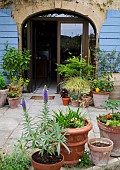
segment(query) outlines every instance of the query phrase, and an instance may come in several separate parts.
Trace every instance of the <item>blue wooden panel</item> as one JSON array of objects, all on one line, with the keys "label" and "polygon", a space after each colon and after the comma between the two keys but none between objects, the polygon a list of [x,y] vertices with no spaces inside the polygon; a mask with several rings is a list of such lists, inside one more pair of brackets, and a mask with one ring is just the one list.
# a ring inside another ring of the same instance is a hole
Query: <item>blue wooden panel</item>
[{"label": "blue wooden panel", "polygon": [[103,26],[105,25],[109,26],[108,25],[112,26],[117,25],[115,26],[120,26],[120,16],[118,20],[118,18],[109,18],[104,22]]},{"label": "blue wooden panel", "polygon": [[120,17],[120,10],[107,10],[106,14],[106,18],[119,17]]},{"label": "blue wooden panel", "polygon": [[101,33],[99,37],[101,40],[101,38],[114,39],[120,39],[120,32],[118,33],[110,33],[112,32],[108,33],[110,32],[104,32],[106,33]]},{"label": "blue wooden panel", "polygon": [[107,32],[108,34],[108,32],[113,33],[119,33],[120,31],[120,26],[105,26],[103,25],[101,29],[100,34],[103,32]]},{"label": "blue wooden panel", "polygon": [[99,43],[103,45],[115,45],[113,46],[117,45],[115,46],[120,45],[120,39],[113,39],[115,40],[111,39],[99,39]]},{"label": "blue wooden panel", "polygon": [[[16,44],[9,44],[11,43],[7,44],[10,46],[8,47],[13,47],[17,49],[18,49],[18,43]],[[4,42],[3,44],[0,44],[0,51],[4,50],[5,46]]]},{"label": "blue wooden panel", "polygon": [[7,15],[7,16],[11,16],[11,9],[0,9],[0,11],[2,14],[3,16],[3,13]]},{"label": "blue wooden panel", "polygon": [[11,44],[17,44],[18,42],[18,38],[14,38],[13,37],[9,38],[0,38],[0,44],[3,44],[7,42]]},{"label": "blue wooden panel", "polygon": [[16,25],[4,25],[0,24],[0,31],[8,31],[6,32],[15,31],[16,33],[17,29]]},{"label": "blue wooden panel", "polygon": [[12,36],[17,37],[18,37],[18,32],[17,31],[15,32],[16,31],[8,32],[2,32],[1,30],[0,34],[0,38],[5,37],[14,37]]},{"label": "blue wooden panel", "polygon": [[10,18],[12,17],[6,16],[5,15],[4,20],[2,16],[0,16],[0,24],[8,24],[6,25],[11,24],[15,24],[16,26],[16,22],[12,19]]},{"label": "blue wooden panel", "polygon": [[120,52],[120,45],[118,46],[113,46],[105,45],[107,46],[103,45],[100,45],[100,49],[106,51],[110,52],[114,50],[116,50],[116,52]]}]

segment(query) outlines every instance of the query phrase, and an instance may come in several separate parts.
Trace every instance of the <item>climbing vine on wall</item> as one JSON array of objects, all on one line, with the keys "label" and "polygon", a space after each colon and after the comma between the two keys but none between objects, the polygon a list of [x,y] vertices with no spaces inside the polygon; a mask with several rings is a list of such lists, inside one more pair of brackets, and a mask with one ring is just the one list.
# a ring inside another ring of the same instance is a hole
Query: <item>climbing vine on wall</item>
[{"label": "climbing vine on wall", "polygon": [[108,7],[113,4],[113,0],[107,0],[106,2],[100,3],[96,0],[89,0],[89,4],[94,5],[96,5],[99,9],[101,12],[105,12],[105,8]]}]

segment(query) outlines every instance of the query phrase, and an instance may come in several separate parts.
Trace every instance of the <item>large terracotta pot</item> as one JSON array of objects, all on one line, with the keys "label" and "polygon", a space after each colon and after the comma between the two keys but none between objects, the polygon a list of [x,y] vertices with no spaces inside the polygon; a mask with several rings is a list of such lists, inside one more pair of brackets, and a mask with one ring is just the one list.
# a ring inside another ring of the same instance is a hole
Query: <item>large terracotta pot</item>
[{"label": "large terracotta pot", "polygon": [[70,101],[70,97],[66,97],[68,98],[62,98],[63,104],[64,106],[68,106]]},{"label": "large terracotta pot", "polygon": [[89,139],[88,142],[88,146],[90,150],[91,156],[93,163],[97,166],[106,166],[108,163],[110,157],[110,153],[113,148],[113,141],[109,140],[111,139],[103,138],[91,138],[93,139]]},{"label": "large terracotta pot", "polygon": [[12,107],[12,109],[17,108],[20,101],[20,98],[18,97],[14,98],[8,98],[8,102],[11,109]]},{"label": "large terracotta pot", "polygon": [[81,128],[69,128],[66,136],[67,140],[67,145],[70,150],[70,155],[68,152],[62,145],[61,148],[61,152],[64,157],[64,165],[68,165],[69,166],[74,165],[78,163],[80,158],[82,157],[84,152],[85,144],[88,140],[88,133],[92,128],[92,124],[90,122],[86,122],[89,123],[85,126]]},{"label": "large terracotta pot", "polygon": [[97,108],[104,108],[103,105],[104,104],[107,99],[108,101],[109,95],[110,92],[97,92],[93,91],[92,94],[93,92],[93,96],[94,106]]},{"label": "large terracotta pot", "polygon": [[33,153],[31,157],[31,161],[32,165],[34,168],[34,170],[61,170],[59,169],[63,166],[64,162],[64,158],[62,155],[63,159],[59,162],[54,164],[43,164],[37,163],[34,159],[33,161],[33,157],[35,154],[39,154],[39,151],[38,151],[34,153]]},{"label": "large terracotta pot", "polygon": [[120,156],[120,127],[118,126],[119,127],[113,126],[107,126],[103,123],[102,122],[98,122],[98,126],[100,130],[100,136],[106,138],[108,138],[113,141],[114,145],[113,146],[113,150],[111,152],[111,156]]}]

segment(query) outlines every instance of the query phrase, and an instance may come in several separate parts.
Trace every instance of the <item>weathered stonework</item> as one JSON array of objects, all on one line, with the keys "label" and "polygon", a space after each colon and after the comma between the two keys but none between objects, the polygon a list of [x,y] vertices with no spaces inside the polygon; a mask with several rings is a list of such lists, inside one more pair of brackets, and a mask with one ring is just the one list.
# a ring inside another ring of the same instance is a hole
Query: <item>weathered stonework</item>
[{"label": "weathered stonework", "polygon": [[[99,34],[101,26],[105,20],[106,16],[106,10],[109,9],[113,9],[117,10],[120,9],[120,0],[114,0],[114,2],[111,1],[111,4],[106,2],[108,2],[108,0],[43,0],[29,1],[31,0],[27,1],[22,0],[22,2],[21,4],[19,3],[15,5],[9,5],[9,8],[12,8],[12,14],[16,22],[17,23],[19,36],[21,37],[22,27],[22,25],[27,18],[37,13],[48,10],[61,9],[75,12],[85,17],[90,19],[94,24],[96,28],[97,34]],[[21,39],[20,37],[19,46],[21,49]]]}]

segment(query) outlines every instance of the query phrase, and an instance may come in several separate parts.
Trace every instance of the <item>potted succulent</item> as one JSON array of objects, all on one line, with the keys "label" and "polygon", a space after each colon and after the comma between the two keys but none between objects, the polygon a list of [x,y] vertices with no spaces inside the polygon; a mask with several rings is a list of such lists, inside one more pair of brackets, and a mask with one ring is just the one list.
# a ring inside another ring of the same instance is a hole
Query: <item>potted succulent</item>
[{"label": "potted succulent", "polygon": [[113,146],[113,150],[111,152],[111,156],[120,156],[120,112],[118,111],[117,110],[119,105],[120,107],[120,101],[110,99],[104,102],[106,103],[104,105],[106,109],[109,109],[109,113],[106,115],[100,115],[97,117],[97,121],[99,129],[100,129],[100,133],[101,137],[108,138],[112,140],[114,144]]},{"label": "potted succulent", "polygon": [[113,141],[109,140],[111,139],[103,138],[92,138],[88,140],[88,146],[90,150],[91,156],[93,163],[97,166],[106,166],[108,163],[110,157],[110,153],[113,148]]},{"label": "potted succulent", "polygon": [[10,89],[7,88],[5,78],[2,76],[0,76],[0,107],[4,106],[4,104],[6,103],[7,95],[7,91]]},{"label": "potted succulent", "polygon": [[79,103],[79,96],[76,92],[72,92],[70,95],[70,99],[72,104],[73,105],[71,106],[78,107]]},{"label": "potted succulent", "polygon": [[23,140],[22,144],[24,145],[23,147],[28,148],[39,149],[34,153],[32,154],[31,159],[32,165],[34,168],[34,170],[46,170],[51,169],[56,170],[60,170],[61,166],[63,166],[64,160],[64,156],[60,154],[60,151],[61,145],[65,145],[64,146],[67,150],[69,153],[69,150],[65,143],[66,143],[65,132],[66,134],[65,130],[62,129],[57,122],[53,121],[50,114],[48,110],[48,91],[46,86],[44,86],[43,95],[44,100],[44,104],[43,111],[39,117],[40,118],[39,122],[37,119],[37,123],[33,123],[31,118],[27,112],[26,107],[26,103],[23,97],[22,102],[22,104],[24,112],[24,120],[25,118],[24,126],[25,124],[24,128],[23,137],[22,135]]},{"label": "potted succulent", "polygon": [[68,106],[70,101],[70,98],[68,94],[68,90],[66,88],[62,88],[60,92],[60,93],[62,100],[64,106]]},{"label": "potted succulent", "polygon": [[85,118],[86,114],[82,112],[81,108],[79,106],[78,109],[76,111],[72,109],[69,107],[67,107],[66,112],[62,110],[59,110],[59,112],[55,112],[54,110],[54,116],[56,121],[63,129],[67,129],[66,137],[67,139],[67,146],[68,146],[70,150],[70,154],[68,153],[64,147],[63,145],[61,148],[61,152],[64,156],[64,164],[69,166],[74,165],[78,163],[80,158],[81,157],[83,156],[85,143],[87,142],[88,138],[88,133],[92,128],[92,124]]},{"label": "potted succulent", "polygon": [[103,105],[104,103],[109,97],[110,92],[113,90],[113,82],[111,81],[109,81],[105,79],[94,79],[91,84],[91,87],[93,96],[94,106],[98,108],[103,108]]}]

